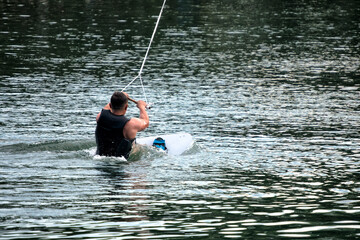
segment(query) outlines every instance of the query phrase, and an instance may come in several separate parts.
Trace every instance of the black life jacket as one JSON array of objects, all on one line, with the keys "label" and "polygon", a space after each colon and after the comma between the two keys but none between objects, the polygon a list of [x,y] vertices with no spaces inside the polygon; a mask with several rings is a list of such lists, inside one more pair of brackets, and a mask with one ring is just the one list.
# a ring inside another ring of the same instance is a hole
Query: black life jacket
[{"label": "black life jacket", "polygon": [[130,119],[122,115],[121,116],[113,114],[110,110],[103,109],[97,123],[95,134],[97,146],[97,150],[96,154],[103,156],[112,156],[119,157],[123,156],[127,159],[129,157],[132,146],[132,142],[135,140],[129,140],[124,137],[123,133],[123,129],[125,125]]}]

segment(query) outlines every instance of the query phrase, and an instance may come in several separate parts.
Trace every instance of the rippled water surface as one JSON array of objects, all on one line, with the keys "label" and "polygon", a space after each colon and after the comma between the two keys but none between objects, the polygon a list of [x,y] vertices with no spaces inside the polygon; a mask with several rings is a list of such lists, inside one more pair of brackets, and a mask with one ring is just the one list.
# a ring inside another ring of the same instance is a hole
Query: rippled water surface
[{"label": "rippled water surface", "polygon": [[[109,99],[113,91],[120,90],[137,75],[162,4],[160,0],[132,1],[88,0],[84,1],[52,0],[16,1],[0,1],[0,239],[223,239],[232,238],[255,239],[360,239],[360,69],[360,4],[357,0],[341,1],[292,1],[230,0],[226,1],[168,0],[143,73],[143,79],[148,99],[155,104],[149,112],[151,121],[150,128],[138,137],[179,132],[189,132],[195,139],[195,145],[183,156],[169,156],[144,147],[127,162],[121,159],[96,157],[94,135],[96,115]],[[144,98],[137,80],[126,91],[136,99]],[[135,105],[130,105],[128,116],[137,116]]]}]

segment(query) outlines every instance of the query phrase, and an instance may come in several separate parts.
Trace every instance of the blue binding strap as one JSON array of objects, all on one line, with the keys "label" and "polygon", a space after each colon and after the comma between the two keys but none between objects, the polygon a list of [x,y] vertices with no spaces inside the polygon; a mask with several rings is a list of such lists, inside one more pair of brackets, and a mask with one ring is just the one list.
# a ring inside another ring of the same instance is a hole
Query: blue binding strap
[{"label": "blue binding strap", "polygon": [[165,140],[160,137],[159,137],[155,139],[153,143],[153,146],[160,149],[165,150],[163,151],[167,150],[165,142]]}]

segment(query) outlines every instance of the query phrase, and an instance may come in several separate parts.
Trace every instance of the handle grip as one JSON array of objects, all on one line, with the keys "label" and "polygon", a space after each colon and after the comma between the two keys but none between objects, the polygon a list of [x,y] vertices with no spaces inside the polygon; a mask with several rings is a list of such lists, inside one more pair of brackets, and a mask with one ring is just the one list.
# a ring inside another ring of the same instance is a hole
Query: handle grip
[{"label": "handle grip", "polygon": [[128,99],[129,100],[135,103],[136,105],[137,103],[137,101],[129,97],[127,97]]},{"label": "handle grip", "polygon": [[[129,97],[127,97],[129,101],[133,102],[133,103],[137,104],[137,101]],[[146,109],[150,109],[151,108],[151,104],[147,104],[146,107]]]}]

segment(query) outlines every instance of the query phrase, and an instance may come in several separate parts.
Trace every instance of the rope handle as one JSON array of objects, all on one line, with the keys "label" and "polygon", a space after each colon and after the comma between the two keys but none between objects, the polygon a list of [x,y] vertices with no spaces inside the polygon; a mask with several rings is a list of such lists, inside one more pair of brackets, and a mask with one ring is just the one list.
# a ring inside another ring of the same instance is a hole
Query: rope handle
[{"label": "rope handle", "polygon": [[129,100],[136,104],[137,104],[137,101],[129,97],[127,97],[128,99]]},{"label": "rope handle", "polygon": [[[129,101],[130,101],[136,104],[139,103],[137,101],[129,97],[127,97]],[[151,103],[146,105],[146,109],[151,109],[151,105],[153,105]]]}]

